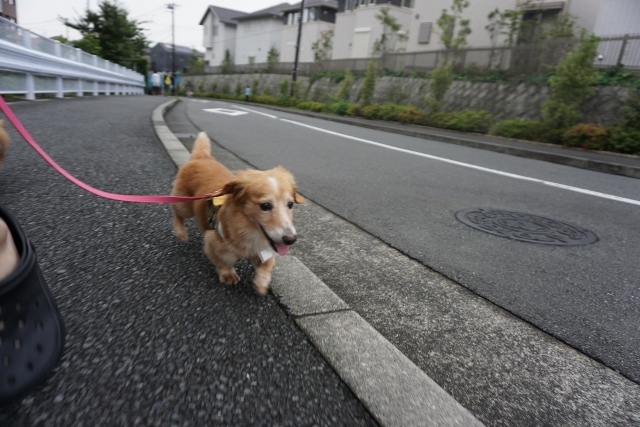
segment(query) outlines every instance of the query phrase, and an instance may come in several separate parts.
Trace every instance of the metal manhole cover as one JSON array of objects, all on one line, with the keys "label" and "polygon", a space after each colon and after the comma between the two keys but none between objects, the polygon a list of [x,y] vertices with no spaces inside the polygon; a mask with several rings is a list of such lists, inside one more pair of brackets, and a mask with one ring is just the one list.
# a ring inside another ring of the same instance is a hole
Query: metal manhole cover
[{"label": "metal manhole cover", "polygon": [[457,219],[469,226],[491,234],[525,242],[553,245],[586,245],[598,241],[598,237],[591,231],[568,223],[530,214],[497,210],[487,210],[474,208],[460,211],[456,213]]}]

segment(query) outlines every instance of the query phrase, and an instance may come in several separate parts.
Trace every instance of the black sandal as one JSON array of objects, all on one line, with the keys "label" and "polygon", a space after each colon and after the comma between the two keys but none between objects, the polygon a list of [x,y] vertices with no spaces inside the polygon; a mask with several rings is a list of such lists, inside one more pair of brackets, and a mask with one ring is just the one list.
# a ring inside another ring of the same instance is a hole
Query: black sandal
[{"label": "black sandal", "polygon": [[17,268],[4,279],[0,281],[0,404],[4,404],[21,397],[33,388],[46,380],[61,357],[64,345],[65,330],[62,318],[38,265],[34,248],[17,221],[0,206],[0,217],[6,222],[11,233],[20,258]]}]

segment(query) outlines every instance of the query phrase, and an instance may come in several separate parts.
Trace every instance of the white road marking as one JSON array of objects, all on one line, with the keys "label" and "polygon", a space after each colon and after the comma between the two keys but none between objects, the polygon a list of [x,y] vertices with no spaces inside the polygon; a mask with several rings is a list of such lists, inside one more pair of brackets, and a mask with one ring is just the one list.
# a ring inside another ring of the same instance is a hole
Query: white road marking
[{"label": "white road marking", "polygon": [[275,119],[278,117],[273,115],[272,115],[261,112],[243,107],[241,106],[235,105],[231,104],[234,108],[238,108],[251,112],[265,116]]},{"label": "white road marking", "polygon": [[214,113],[227,115],[232,116],[238,116],[248,114],[247,112],[220,108],[216,108],[212,109],[204,109],[203,111]]},{"label": "white road marking", "polygon": [[309,125],[285,119],[279,119],[283,121],[325,133],[345,138],[388,149],[404,153],[440,161],[468,168],[517,179],[541,184],[570,191],[635,205],[640,206],[640,201],[599,192],[534,178],[501,171],[444,158],[414,151],[388,145],[369,140],[335,132]]}]

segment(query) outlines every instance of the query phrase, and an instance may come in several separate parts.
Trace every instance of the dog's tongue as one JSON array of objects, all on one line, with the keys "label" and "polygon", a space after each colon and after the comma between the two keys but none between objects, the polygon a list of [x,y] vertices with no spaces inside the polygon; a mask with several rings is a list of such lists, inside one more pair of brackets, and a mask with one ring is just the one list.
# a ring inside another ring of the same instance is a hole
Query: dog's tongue
[{"label": "dog's tongue", "polygon": [[276,244],[275,246],[278,254],[282,256],[284,256],[288,254],[289,252],[289,246],[287,245]]}]

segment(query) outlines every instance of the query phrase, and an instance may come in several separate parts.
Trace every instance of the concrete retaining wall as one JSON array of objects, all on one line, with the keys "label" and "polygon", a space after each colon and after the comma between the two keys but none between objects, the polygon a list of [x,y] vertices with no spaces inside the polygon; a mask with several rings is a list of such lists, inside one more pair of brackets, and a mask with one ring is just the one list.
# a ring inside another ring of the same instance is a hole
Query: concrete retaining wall
[{"label": "concrete retaining wall", "polygon": [[[508,84],[454,81],[445,98],[445,110],[450,111],[461,110],[466,108],[483,109],[490,111],[497,119],[517,118],[532,119],[542,119],[541,106],[548,93],[548,87],[543,84],[512,83]],[[429,93],[429,80],[420,78],[381,77],[376,82],[376,89],[373,101],[379,103],[391,102],[412,105],[423,108],[425,96]],[[279,83],[284,79],[292,80],[290,75],[261,74],[237,74],[235,75],[220,75],[188,76],[184,77],[185,84],[190,84],[196,91],[201,83],[205,92],[210,92],[213,83],[217,83],[217,91],[221,92],[225,84],[233,94],[239,82],[243,90],[246,85],[251,86],[254,78],[259,79],[259,94],[267,92],[275,96],[279,95]],[[620,109],[624,104],[631,89],[625,87],[601,86],[583,105],[584,121],[599,124],[612,124],[620,119]],[[309,77],[299,77],[301,94],[309,100],[324,102],[338,91],[339,83],[334,83],[328,78],[323,78],[314,82],[309,88]],[[364,79],[360,78],[354,80],[350,94],[352,102],[356,102]]]}]

